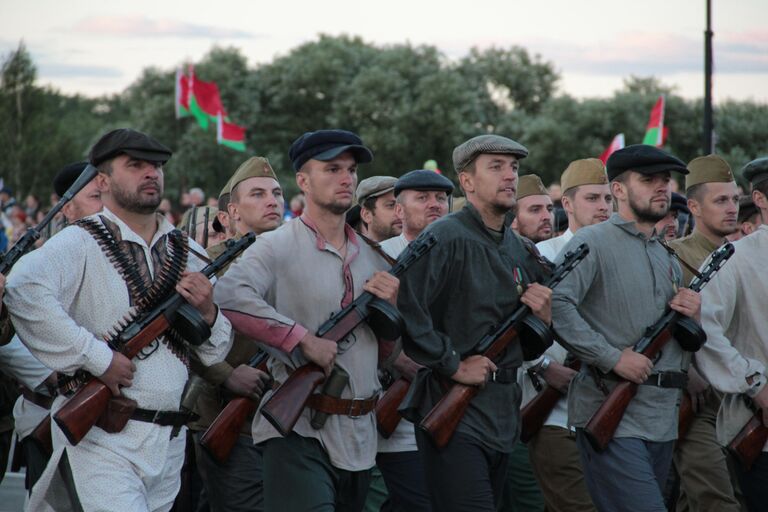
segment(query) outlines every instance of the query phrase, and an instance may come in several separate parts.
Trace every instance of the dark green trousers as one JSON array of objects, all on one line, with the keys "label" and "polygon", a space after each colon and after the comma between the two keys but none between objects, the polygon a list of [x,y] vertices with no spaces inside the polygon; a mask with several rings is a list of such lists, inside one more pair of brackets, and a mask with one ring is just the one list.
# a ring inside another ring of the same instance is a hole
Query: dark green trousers
[{"label": "dark green trousers", "polygon": [[264,442],[264,504],[266,512],[359,512],[363,510],[367,491],[370,484],[370,470],[354,472],[340,469],[331,465],[328,455],[316,439],[303,437],[292,432],[288,437],[273,438]]}]

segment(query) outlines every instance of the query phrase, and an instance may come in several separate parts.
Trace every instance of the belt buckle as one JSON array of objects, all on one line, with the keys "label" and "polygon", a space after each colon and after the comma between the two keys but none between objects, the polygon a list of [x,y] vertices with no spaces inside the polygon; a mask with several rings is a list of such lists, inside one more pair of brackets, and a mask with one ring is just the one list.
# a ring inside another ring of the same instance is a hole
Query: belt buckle
[{"label": "belt buckle", "polygon": [[[357,419],[361,417],[362,405],[365,399],[361,398],[352,398],[349,405],[348,412],[347,416],[352,419]],[[355,410],[355,403],[361,403],[357,410],[357,414],[352,414]]]},{"label": "belt buckle", "polygon": [[157,424],[159,419],[161,416],[161,410],[156,410],[151,421],[151,423],[153,423]]},{"label": "belt buckle", "polygon": [[651,382],[655,382],[653,385],[660,388],[663,387],[663,384],[665,380],[664,377],[664,372],[659,372],[651,375],[654,377]]},{"label": "belt buckle", "polygon": [[491,372],[489,380],[491,382],[497,382],[497,370],[495,370]]}]

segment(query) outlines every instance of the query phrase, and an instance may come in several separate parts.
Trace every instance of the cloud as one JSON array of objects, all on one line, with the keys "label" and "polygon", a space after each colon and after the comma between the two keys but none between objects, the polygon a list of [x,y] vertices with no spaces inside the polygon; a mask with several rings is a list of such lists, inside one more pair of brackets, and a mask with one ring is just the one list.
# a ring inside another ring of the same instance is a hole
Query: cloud
[{"label": "cloud", "polygon": [[259,35],[252,33],[235,29],[196,24],[170,19],[160,19],[154,20],[144,16],[95,16],[82,19],[75,24],[71,30],[83,34],[138,37],[177,37],[200,38],[232,38],[241,39],[259,37]]},{"label": "cloud", "polygon": [[123,77],[124,73],[118,68],[105,66],[95,66],[71,64],[53,63],[41,63],[39,66],[39,73],[41,77],[46,79],[65,78],[118,78]]}]

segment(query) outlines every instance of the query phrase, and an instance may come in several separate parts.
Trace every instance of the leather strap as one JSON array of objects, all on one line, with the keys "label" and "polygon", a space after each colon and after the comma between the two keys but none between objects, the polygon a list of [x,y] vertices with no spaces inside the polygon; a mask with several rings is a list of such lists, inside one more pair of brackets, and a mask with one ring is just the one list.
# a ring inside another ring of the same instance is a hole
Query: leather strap
[{"label": "leather strap", "polygon": [[53,397],[47,396],[30,390],[24,386],[20,386],[21,392],[25,399],[31,402],[40,407],[50,410],[54,399]]},{"label": "leather strap", "polygon": [[165,411],[136,408],[130,418],[133,420],[157,424],[163,426],[167,426],[180,427],[185,425],[190,421],[195,419],[196,414],[182,411]]},{"label": "leather strap", "polygon": [[[685,372],[667,371],[651,373],[648,378],[640,384],[643,385],[665,388],[683,389],[686,388],[688,380],[688,376]],[[604,379],[614,381],[620,381],[625,380],[612,373],[603,376]]]},{"label": "leather strap", "polygon": [[517,382],[517,368],[499,368],[490,374],[488,381],[497,383],[502,384],[509,384]]},{"label": "leather strap", "polygon": [[379,397],[378,395],[366,399],[358,398],[351,399],[335,398],[327,395],[315,394],[310,396],[307,402],[307,407],[322,413],[347,416],[354,418],[366,415],[374,410]]}]

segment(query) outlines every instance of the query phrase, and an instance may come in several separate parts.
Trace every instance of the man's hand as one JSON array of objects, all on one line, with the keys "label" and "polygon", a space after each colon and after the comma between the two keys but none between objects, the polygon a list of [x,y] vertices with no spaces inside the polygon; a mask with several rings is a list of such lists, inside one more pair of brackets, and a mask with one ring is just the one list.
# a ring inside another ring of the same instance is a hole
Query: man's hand
[{"label": "man's hand", "polygon": [[216,307],[213,301],[213,287],[210,281],[200,272],[184,272],[180,281],[176,286],[177,292],[188,302],[200,312],[209,326],[214,324],[216,319],[217,311]]},{"label": "man's hand", "polygon": [[551,325],[552,316],[551,305],[552,290],[538,283],[531,283],[522,295],[520,301],[531,309],[534,315],[544,321],[547,326]]},{"label": "man's hand", "polygon": [[369,292],[380,298],[389,302],[394,305],[396,305],[399,286],[399,279],[384,271],[377,271],[373,275],[363,286],[364,290]]},{"label": "man's hand", "polygon": [[687,288],[681,288],[669,303],[670,307],[681,314],[695,319],[700,322],[701,302],[700,294]]},{"label": "man's hand", "polygon": [[327,377],[333,368],[338,349],[337,343],[333,341],[317,337],[308,332],[299,342],[299,347],[306,358],[311,361],[322,367]]},{"label": "man's hand", "polygon": [[255,401],[259,401],[263,394],[266,383],[270,381],[270,376],[266,373],[262,371],[243,364],[234,369],[230,375],[223,384],[225,388],[237,395],[250,398]]},{"label": "man's hand", "polygon": [[120,387],[129,387],[132,385],[133,375],[136,370],[136,366],[132,361],[122,354],[117,352],[113,352],[111,363],[105,372],[98,377],[111,391],[114,396],[121,396]]},{"label": "man's hand", "polygon": [[560,393],[565,394],[567,393],[570,383],[578,372],[566,366],[553,361],[552,361],[547,368],[541,375],[549,386],[557,389]]},{"label": "man's hand", "polygon": [[640,384],[647,379],[651,372],[653,365],[650,359],[643,355],[632,350],[632,346],[623,350],[619,360],[612,370],[623,378],[637,384]]},{"label": "man's hand", "polygon": [[761,410],[762,414],[762,419],[763,425],[768,426],[768,385],[764,385],[762,389],[753,399],[754,404]]},{"label": "man's hand", "polygon": [[705,398],[705,392],[709,389],[710,385],[691,364],[688,371],[688,379],[687,390],[691,400],[692,407],[694,412],[698,413],[700,409],[704,406]]},{"label": "man's hand", "polygon": [[478,386],[482,387],[486,384],[489,377],[492,372],[497,370],[497,366],[487,357],[480,355],[474,355],[468,357],[460,362],[458,370],[450,377],[455,381],[467,385]]}]

